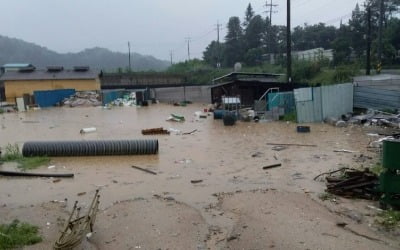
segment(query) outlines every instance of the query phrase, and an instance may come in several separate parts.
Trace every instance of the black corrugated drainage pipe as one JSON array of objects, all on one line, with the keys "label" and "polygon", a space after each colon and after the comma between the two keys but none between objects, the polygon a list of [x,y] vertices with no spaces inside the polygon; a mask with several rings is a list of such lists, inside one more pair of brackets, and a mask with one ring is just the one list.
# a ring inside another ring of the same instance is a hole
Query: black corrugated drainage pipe
[{"label": "black corrugated drainage pipe", "polygon": [[22,149],[23,156],[95,156],[118,155],[133,155],[154,154],[158,153],[158,139],[147,139],[145,140],[110,140],[88,141],[35,141],[25,142]]}]

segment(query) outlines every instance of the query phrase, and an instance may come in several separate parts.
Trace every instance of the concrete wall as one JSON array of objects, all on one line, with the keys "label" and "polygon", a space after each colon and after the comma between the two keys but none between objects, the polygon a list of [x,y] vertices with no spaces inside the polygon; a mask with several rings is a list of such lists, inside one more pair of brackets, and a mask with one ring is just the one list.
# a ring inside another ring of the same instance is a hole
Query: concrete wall
[{"label": "concrete wall", "polygon": [[77,91],[81,91],[100,90],[100,84],[99,80],[95,79],[89,79],[87,80],[32,80],[6,81],[4,82],[6,101],[9,103],[15,103],[15,98],[24,96],[22,94],[28,94],[33,95],[33,92],[37,90],[44,90],[67,89],[74,89]]}]

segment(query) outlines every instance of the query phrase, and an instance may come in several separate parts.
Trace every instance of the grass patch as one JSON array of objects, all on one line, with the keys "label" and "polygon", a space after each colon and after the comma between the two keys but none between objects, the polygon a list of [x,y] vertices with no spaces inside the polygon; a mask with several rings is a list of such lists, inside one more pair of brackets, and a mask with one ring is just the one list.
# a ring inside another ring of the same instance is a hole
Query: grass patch
[{"label": "grass patch", "polygon": [[385,229],[390,230],[400,226],[400,211],[390,210],[386,210],[378,214],[378,218],[379,217],[376,221],[381,225],[385,227]]},{"label": "grass patch", "polygon": [[379,176],[384,170],[384,169],[380,163],[377,163],[369,169],[371,172]]},{"label": "grass patch", "polygon": [[41,236],[38,233],[38,227],[27,223],[22,223],[15,219],[12,223],[8,224],[0,224],[0,249],[10,249],[20,247],[27,245],[32,245],[41,242],[42,240]]},{"label": "grass patch", "polygon": [[5,112],[3,108],[0,108],[0,114],[6,113]]},{"label": "grass patch", "polygon": [[29,157],[25,157],[20,153],[19,146],[16,144],[12,145],[8,144],[5,149],[5,151],[4,155],[0,157],[0,162],[16,162],[18,167],[25,170],[32,169],[48,164],[50,162],[50,158],[46,157],[47,156]]},{"label": "grass patch", "polygon": [[282,116],[280,120],[285,121],[297,122],[297,116],[296,112],[291,112],[289,113],[288,113],[283,116]]},{"label": "grass patch", "polygon": [[321,201],[331,200],[335,198],[335,196],[334,195],[330,193],[324,192],[325,193],[321,193],[318,195],[319,199],[323,200]]}]

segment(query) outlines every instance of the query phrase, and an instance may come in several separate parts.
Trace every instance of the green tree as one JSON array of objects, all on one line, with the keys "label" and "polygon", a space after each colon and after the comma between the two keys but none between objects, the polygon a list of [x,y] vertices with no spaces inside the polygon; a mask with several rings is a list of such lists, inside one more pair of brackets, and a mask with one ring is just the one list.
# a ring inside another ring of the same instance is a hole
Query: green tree
[{"label": "green tree", "polygon": [[243,57],[243,32],[240,24],[240,20],[239,17],[231,17],[227,25],[227,35],[225,36],[224,65],[231,67],[237,62],[238,62],[242,61]]},{"label": "green tree", "polygon": [[217,67],[217,63],[219,63],[223,62],[223,53],[225,45],[223,43],[219,43],[216,41],[212,41],[206,48],[204,52],[203,53],[203,59],[206,63],[215,67]]},{"label": "green tree", "polygon": [[365,37],[367,33],[366,17],[366,13],[363,11],[361,11],[358,4],[357,3],[355,8],[352,12],[352,16],[350,20],[349,21],[349,27],[350,31],[347,35],[350,37],[351,43],[350,45],[353,50],[355,55],[358,60],[361,60],[363,55],[365,54],[366,46],[367,41],[366,41]]},{"label": "green tree", "polygon": [[334,65],[337,65],[350,62],[352,50],[351,49],[351,40],[350,36],[352,31],[351,31],[349,26],[344,25],[339,29],[337,38],[333,41],[332,45],[333,49]]},{"label": "green tree", "polygon": [[391,18],[393,19],[390,19],[386,28],[383,37],[383,56],[384,62],[385,64],[389,64],[400,63],[400,54],[397,53],[400,51],[400,19],[396,18]]},{"label": "green tree", "polygon": [[260,15],[256,15],[250,22],[247,27],[244,34],[244,41],[246,50],[252,49],[255,48],[260,48],[263,46],[264,42],[264,38],[266,29],[266,25],[264,20],[263,19]]},{"label": "green tree", "polygon": [[246,9],[245,14],[245,15],[243,23],[244,28],[246,28],[247,27],[254,16],[255,14],[252,7],[250,3],[249,3]]},{"label": "green tree", "polygon": [[336,38],[336,34],[337,30],[334,26],[327,26],[323,23],[319,23],[311,26],[306,24],[304,27],[298,26],[294,28],[292,35],[293,49],[299,51],[317,48],[331,49],[333,40]]}]

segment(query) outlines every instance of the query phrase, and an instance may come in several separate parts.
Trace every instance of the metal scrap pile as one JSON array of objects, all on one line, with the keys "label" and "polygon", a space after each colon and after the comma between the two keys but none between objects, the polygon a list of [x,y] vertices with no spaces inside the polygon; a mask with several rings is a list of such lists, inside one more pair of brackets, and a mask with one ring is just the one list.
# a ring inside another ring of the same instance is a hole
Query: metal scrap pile
[{"label": "metal scrap pile", "polygon": [[371,172],[367,168],[363,171],[355,170],[345,170],[341,176],[332,176],[330,175],[326,177],[327,185],[327,192],[337,195],[352,198],[375,199],[379,199],[378,185],[379,187],[379,179],[377,175]]},{"label": "metal scrap pile", "polygon": [[68,98],[63,101],[63,105],[67,105],[71,107],[84,106],[101,106],[102,104],[100,100],[100,97],[98,93],[90,91],[86,91],[88,92],[76,92],[76,94]]},{"label": "metal scrap pile", "polygon": [[395,128],[400,128],[400,114],[391,114],[383,112],[371,110],[368,110],[367,114],[363,115],[360,115],[352,117],[348,120],[349,123],[354,124],[364,124],[367,126],[371,125],[372,126],[381,126]]},{"label": "metal scrap pile", "polygon": [[364,114],[354,116],[350,113],[341,116],[341,119],[337,119],[333,117],[330,117],[324,120],[328,123],[338,127],[344,127],[350,124],[357,124],[367,126],[374,126],[387,127],[391,128],[400,129],[400,113],[396,114],[392,114],[380,111],[370,109]]}]

